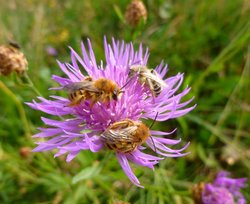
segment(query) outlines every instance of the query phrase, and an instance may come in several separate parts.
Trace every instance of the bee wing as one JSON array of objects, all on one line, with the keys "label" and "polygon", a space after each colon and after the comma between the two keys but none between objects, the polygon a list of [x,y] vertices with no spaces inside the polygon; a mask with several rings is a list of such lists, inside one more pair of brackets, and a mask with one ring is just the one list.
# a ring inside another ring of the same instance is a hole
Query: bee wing
[{"label": "bee wing", "polygon": [[148,69],[146,66],[142,65],[133,65],[130,67],[130,71],[133,71],[138,73],[147,71]]},{"label": "bee wing", "polygon": [[[159,77],[157,72],[155,70],[150,70],[148,71],[143,73],[143,77],[144,76],[149,79],[154,81],[159,84],[159,85],[163,87],[167,87],[168,85]],[[150,72],[152,71],[152,73]]]},{"label": "bee wing", "polygon": [[76,82],[68,84],[63,87],[63,89],[69,91],[84,90],[92,92],[99,92],[99,90],[93,86],[93,83],[88,81],[83,81],[81,82]]},{"label": "bee wing", "polygon": [[[126,128],[118,130],[109,130],[109,131],[102,134],[101,136],[107,140],[110,142],[108,143],[114,143],[114,144],[118,142],[125,142],[123,141],[130,142],[137,142],[135,137],[132,136],[133,132],[136,131],[137,127],[138,126],[131,126]],[[138,141],[139,143],[139,140]]]}]

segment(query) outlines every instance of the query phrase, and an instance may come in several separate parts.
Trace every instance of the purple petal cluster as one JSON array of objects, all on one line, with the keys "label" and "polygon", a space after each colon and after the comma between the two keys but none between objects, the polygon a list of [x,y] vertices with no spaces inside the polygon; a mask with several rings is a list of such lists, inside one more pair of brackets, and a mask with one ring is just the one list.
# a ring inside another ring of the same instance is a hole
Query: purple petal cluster
[{"label": "purple petal cluster", "polygon": [[229,177],[231,175],[227,172],[223,171],[219,173],[218,173],[213,183],[214,184],[206,184],[203,190],[202,195],[202,200],[203,204],[246,204],[246,201],[244,197],[240,191],[242,187],[243,188],[246,187],[246,183],[247,179],[245,178],[234,179]]},{"label": "purple petal cluster", "polygon": [[[50,100],[38,96],[38,102],[34,100],[27,104],[31,107],[51,115],[58,116],[59,120],[54,120],[43,117],[41,118],[47,128],[39,128],[40,132],[32,137],[39,138],[46,138],[45,142],[37,142],[37,147],[32,151],[45,151],[57,149],[56,157],[61,155],[67,153],[67,162],[71,161],[77,154],[83,150],[89,150],[96,153],[105,147],[100,137],[101,133],[106,130],[109,125],[120,120],[129,119],[136,121],[143,119],[155,119],[156,113],[158,113],[157,121],[164,121],[182,116],[192,110],[195,106],[185,108],[193,99],[183,102],[182,99],[190,90],[188,87],[178,94],[177,92],[183,81],[183,74],[178,74],[168,78],[164,78],[167,72],[167,66],[162,61],[155,69],[158,74],[167,84],[159,96],[153,98],[150,91],[143,86],[135,76],[131,81],[128,76],[129,70],[131,65],[146,65],[149,57],[148,48],[144,51],[141,44],[138,50],[134,50],[133,44],[112,40],[111,44],[107,43],[106,39],[104,40],[105,62],[97,64],[90,40],[87,41],[87,50],[85,45],[81,43],[82,55],[77,54],[71,47],[71,63],[63,63],[58,61],[59,66],[66,76],[64,77],[53,75],[52,79],[61,85],[61,87],[73,82],[79,82],[87,76],[91,76],[95,80],[101,77],[107,78],[116,82],[119,87],[123,87],[129,79],[130,81],[123,89],[124,92],[118,101],[112,101],[107,104],[97,102],[92,108],[89,101],[85,101],[76,106],[68,107],[69,99],[57,96],[50,96]],[[133,152],[128,154],[120,153],[116,153],[119,162],[125,173],[132,182],[136,185],[142,187],[130,167],[128,161],[153,169],[156,164],[165,157],[178,157],[186,155],[183,151],[187,148],[188,144],[184,145],[181,149],[172,149],[171,146],[181,143],[181,139],[176,140],[164,138],[164,136],[172,134],[175,130],[171,132],[166,132],[151,130],[151,137],[146,142],[147,146],[157,153],[159,156],[154,156],[144,153],[145,146],[140,146]]]}]

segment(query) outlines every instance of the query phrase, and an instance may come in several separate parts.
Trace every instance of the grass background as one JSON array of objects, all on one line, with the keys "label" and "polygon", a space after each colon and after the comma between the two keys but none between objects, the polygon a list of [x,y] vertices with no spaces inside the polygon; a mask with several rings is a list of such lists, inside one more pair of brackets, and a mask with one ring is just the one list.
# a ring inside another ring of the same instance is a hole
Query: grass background
[{"label": "grass background", "polygon": [[[148,19],[146,24],[132,30],[126,23],[123,16],[129,1],[108,0],[104,1],[28,0],[0,0],[0,43],[4,44],[12,38],[19,43],[29,62],[28,73],[37,89],[47,98],[54,93],[47,88],[57,85],[51,80],[51,74],[62,74],[55,60],[69,61],[71,56],[67,46],[72,46],[75,50],[80,51],[80,42],[90,38],[98,61],[104,58],[103,47],[103,36],[106,35],[109,41],[113,37],[127,41],[133,41],[136,46],[141,42],[150,49],[149,66],[155,67],[162,59],[169,64],[170,70],[168,76],[181,72],[186,73],[182,89],[188,84],[192,89],[189,97],[194,95],[197,108],[189,114],[178,119],[155,124],[154,129],[170,130],[178,126],[178,133],[172,137],[182,137],[184,141],[191,141],[190,154],[183,158],[173,159],[167,158],[158,165],[154,172],[148,169],[132,165],[135,172],[146,189],[140,189],[132,185],[121,169],[114,155],[103,152],[95,154],[84,150],[73,162],[67,163],[63,157],[53,159],[53,152],[39,153],[29,153],[29,148],[35,147],[31,135],[37,133],[36,127],[43,125],[40,119],[44,114],[29,108],[23,103],[34,99],[37,95],[30,86],[23,85],[15,74],[5,77],[0,75],[0,203],[38,203],[42,204],[75,203],[117,203],[121,201],[139,204],[164,203],[193,204],[191,193],[192,185],[199,182],[211,182],[216,172],[222,169],[230,171],[234,177],[249,177],[250,167],[250,113],[250,45],[250,3],[246,0],[225,1],[221,0],[202,1],[196,0],[170,1],[156,0],[145,0],[144,2],[148,10]],[[58,50],[58,56],[54,57],[48,55],[45,50],[49,44]],[[250,187],[244,189],[244,194],[250,202]]]}]

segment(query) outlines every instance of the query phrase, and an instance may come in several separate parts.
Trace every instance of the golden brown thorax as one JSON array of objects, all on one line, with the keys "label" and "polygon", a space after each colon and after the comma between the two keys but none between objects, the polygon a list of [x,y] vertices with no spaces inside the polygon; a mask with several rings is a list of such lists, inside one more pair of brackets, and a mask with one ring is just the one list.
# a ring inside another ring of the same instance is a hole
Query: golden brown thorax
[{"label": "golden brown thorax", "polygon": [[118,91],[118,87],[116,83],[111,80],[103,78],[101,78],[97,79],[94,83],[94,86],[99,90],[104,91],[106,93],[112,93],[117,89]]},{"label": "golden brown thorax", "polygon": [[137,125],[138,127],[136,131],[135,136],[135,137],[140,138],[141,142],[140,144],[144,143],[150,135],[149,128],[144,124],[140,122],[139,124],[139,121]]}]

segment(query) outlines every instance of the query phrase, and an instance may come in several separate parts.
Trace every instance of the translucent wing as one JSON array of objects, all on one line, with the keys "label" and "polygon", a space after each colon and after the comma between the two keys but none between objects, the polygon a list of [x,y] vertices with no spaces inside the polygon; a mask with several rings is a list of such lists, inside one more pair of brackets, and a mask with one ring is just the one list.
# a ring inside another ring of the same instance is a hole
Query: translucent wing
[{"label": "translucent wing", "polygon": [[132,65],[130,68],[131,71],[139,73],[147,71],[148,69],[146,66],[142,65]]},{"label": "translucent wing", "polygon": [[68,91],[70,92],[78,90],[84,90],[92,92],[97,92],[95,93],[101,92],[96,88],[94,87],[92,82],[87,81],[83,81],[81,82],[76,82],[68,84],[63,87],[63,89]]},{"label": "translucent wing", "polygon": [[109,144],[113,144],[121,142],[129,142],[133,143],[141,141],[138,139],[140,138],[135,138],[133,135],[137,128],[137,126],[131,126],[126,128],[115,130],[109,130],[103,133],[101,136],[102,137],[107,141],[108,141]]},{"label": "translucent wing", "polygon": [[144,76],[149,79],[155,82],[156,83],[157,83],[161,86],[165,88],[165,87],[169,86],[160,78],[161,77],[157,75],[159,74],[154,70],[149,70],[145,72],[144,71],[143,76]]}]

